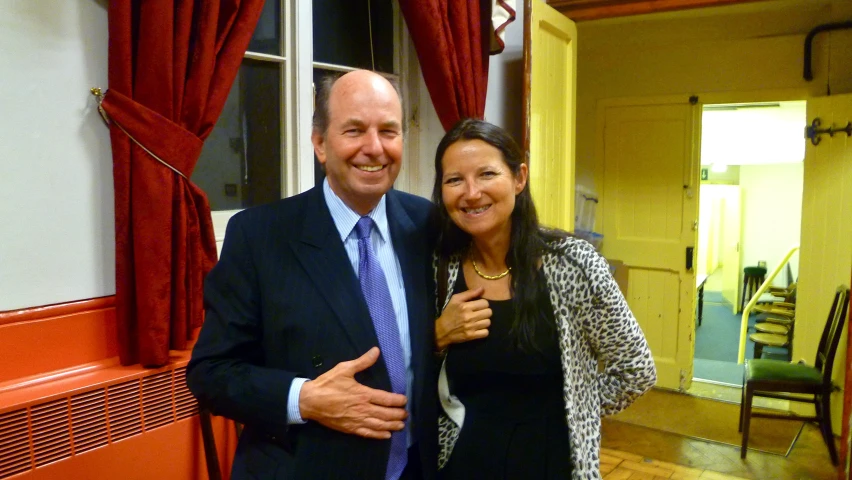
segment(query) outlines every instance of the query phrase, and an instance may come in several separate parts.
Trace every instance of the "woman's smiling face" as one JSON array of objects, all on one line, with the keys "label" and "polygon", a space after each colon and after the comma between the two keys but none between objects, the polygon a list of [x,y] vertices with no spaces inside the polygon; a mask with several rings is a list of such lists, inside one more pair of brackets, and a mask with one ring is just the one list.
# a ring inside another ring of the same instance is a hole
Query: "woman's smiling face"
[{"label": "woman's smiling face", "polygon": [[515,196],[523,190],[527,180],[527,165],[521,165],[518,175],[514,175],[498,149],[481,140],[459,140],[447,148],[442,159],[443,174],[442,181],[442,199],[449,216],[458,227],[475,238],[487,238],[503,234],[508,239],[511,231],[511,217],[515,204]]}]

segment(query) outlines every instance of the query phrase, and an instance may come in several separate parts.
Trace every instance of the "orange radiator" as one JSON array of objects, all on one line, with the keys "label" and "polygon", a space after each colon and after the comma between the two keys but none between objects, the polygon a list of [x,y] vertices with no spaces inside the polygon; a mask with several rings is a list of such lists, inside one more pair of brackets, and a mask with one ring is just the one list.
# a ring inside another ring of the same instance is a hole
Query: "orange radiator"
[{"label": "orange radiator", "polygon": [[[185,385],[185,367],[189,357],[189,351],[174,351],[169,365],[155,369],[118,365],[113,337],[115,313],[110,301],[98,300],[86,302],[16,312],[0,312],[0,479],[91,480],[137,479],[194,480],[208,478],[198,415],[198,405]],[[213,426],[223,477],[227,477],[236,443],[236,435],[232,423],[214,416]]]}]

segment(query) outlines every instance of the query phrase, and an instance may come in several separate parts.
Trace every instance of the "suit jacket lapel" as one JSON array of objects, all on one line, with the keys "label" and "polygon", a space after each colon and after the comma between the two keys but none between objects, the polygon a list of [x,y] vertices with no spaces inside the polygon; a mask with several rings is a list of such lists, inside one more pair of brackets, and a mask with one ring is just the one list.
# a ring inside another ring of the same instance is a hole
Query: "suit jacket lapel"
[{"label": "suit jacket lapel", "polygon": [[395,191],[391,190],[387,195],[387,213],[389,226],[395,252],[399,260],[402,272],[406,295],[413,371],[415,372],[414,398],[421,398],[423,385],[423,358],[430,358],[431,346],[421,340],[430,337],[428,328],[432,328],[427,301],[427,275],[426,240],[400,202]]},{"label": "suit jacket lapel", "polygon": [[[367,307],[344,247],[324,199],[322,187],[316,187],[310,192],[304,215],[305,220],[302,226],[302,233],[291,244],[299,261],[326,301],[332,308],[357,351],[363,353],[379,343],[377,339]],[[384,369],[382,362],[377,362],[377,366]]]}]

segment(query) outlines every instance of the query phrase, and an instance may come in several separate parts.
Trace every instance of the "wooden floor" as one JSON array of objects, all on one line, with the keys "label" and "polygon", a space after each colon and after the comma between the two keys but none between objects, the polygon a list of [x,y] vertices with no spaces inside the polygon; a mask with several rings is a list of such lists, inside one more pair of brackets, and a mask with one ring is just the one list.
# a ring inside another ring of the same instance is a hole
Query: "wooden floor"
[{"label": "wooden floor", "polygon": [[788,457],[749,450],[746,460],[741,460],[738,446],[709,442],[610,420],[603,418],[602,431],[601,472],[606,480],[683,479],[712,479],[823,480],[833,480],[837,478],[818,428],[807,424]]},{"label": "wooden floor", "polygon": [[717,472],[684,466],[652,459],[627,452],[602,448],[601,453],[601,473],[605,480],[625,480],[629,479],[636,480],[644,479],[655,480],[659,479],[720,480],[743,480],[742,477],[737,477]]}]

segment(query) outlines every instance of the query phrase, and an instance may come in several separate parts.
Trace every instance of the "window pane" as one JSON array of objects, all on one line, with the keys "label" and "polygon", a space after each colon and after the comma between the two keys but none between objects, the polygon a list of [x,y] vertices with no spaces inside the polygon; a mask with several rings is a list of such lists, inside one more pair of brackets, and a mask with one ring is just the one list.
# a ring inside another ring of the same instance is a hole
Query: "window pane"
[{"label": "window pane", "polygon": [[283,56],[283,52],[280,51],[281,13],[280,0],[266,0],[262,12],[249,45],[247,51]]},{"label": "window pane", "polygon": [[314,61],[368,69],[372,69],[370,34],[372,30],[373,55],[375,59],[375,70],[393,74],[393,15],[391,0],[313,0],[313,49]]},{"label": "window pane", "polygon": [[280,87],[281,81],[281,64],[244,59],[221,115],[213,131],[205,142],[201,156],[192,176],[192,181],[205,191],[208,196],[212,210],[228,210],[244,208],[274,201],[281,198],[282,172],[282,159],[281,136],[282,128]]}]

